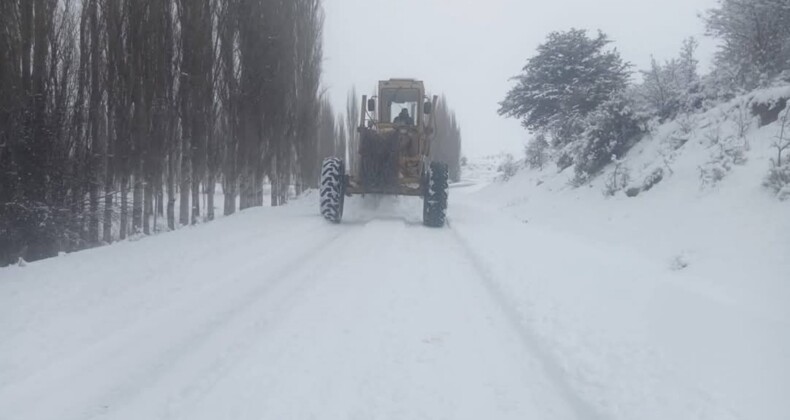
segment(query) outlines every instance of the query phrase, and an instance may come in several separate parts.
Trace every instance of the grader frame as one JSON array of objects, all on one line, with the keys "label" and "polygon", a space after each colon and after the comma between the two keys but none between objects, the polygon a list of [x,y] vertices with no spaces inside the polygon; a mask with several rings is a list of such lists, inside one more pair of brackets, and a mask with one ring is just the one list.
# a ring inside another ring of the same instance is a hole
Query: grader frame
[{"label": "grader frame", "polygon": [[[434,113],[438,100],[437,95],[430,99],[426,97],[424,83],[413,79],[391,79],[379,82],[377,95],[370,98],[363,96],[358,131],[360,135],[359,156],[359,163],[349,177],[346,193],[350,195],[367,194],[423,196],[423,184],[435,133],[435,120]],[[412,124],[395,123],[395,108],[406,109],[413,120]]]}]

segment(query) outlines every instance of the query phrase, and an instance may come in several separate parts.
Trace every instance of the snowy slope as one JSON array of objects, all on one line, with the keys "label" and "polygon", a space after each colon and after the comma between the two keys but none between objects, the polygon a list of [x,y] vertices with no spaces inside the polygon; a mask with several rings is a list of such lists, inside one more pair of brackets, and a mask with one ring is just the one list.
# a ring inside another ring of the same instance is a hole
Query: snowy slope
[{"label": "snowy slope", "polygon": [[[664,260],[668,267],[685,268],[685,272],[714,280],[716,290],[731,292],[765,310],[786,318],[790,312],[786,304],[790,291],[787,280],[790,276],[790,239],[790,203],[777,201],[762,185],[775,150],[770,146],[780,129],[779,122],[757,128],[757,121],[748,115],[749,101],[758,95],[762,101],[771,96],[790,96],[790,86],[741,97],[701,115],[690,116],[658,127],[652,136],[638,144],[624,159],[619,171],[627,170],[630,174],[629,187],[641,186],[648,177],[658,169],[663,171],[663,180],[654,187],[635,198],[628,198],[622,190],[609,199],[604,196],[606,185],[615,169],[613,164],[589,185],[578,188],[569,186],[573,170],[558,173],[552,166],[543,171],[523,170],[511,182],[495,184],[480,195],[480,199],[522,220],[585,236],[614,245],[623,245],[654,259]],[[721,170],[723,178],[716,183],[706,179],[710,168]],[[741,153],[741,162],[721,158],[722,150]],[[745,129],[742,138],[738,133],[739,120],[745,120]]]},{"label": "snowy slope", "polygon": [[[790,342],[786,333],[790,325],[790,202],[780,202],[761,185],[776,151],[770,147],[780,129],[778,122],[762,127],[749,114],[751,101],[790,96],[790,88],[780,88],[744,96],[706,112],[663,125],[624,157],[618,171],[628,171],[631,179],[626,188],[609,198],[605,193],[615,165],[588,185],[578,188],[570,186],[572,169],[560,174],[552,167],[543,171],[524,170],[508,182],[498,182],[480,192],[478,199],[502,213],[542,232],[546,241],[564,234],[575,239],[571,242],[599,244],[596,261],[609,260],[601,252],[615,256],[624,270],[640,259],[652,265],[652,270],[637,272],[630,281],[596,275],[584,298],[592,307],[608,300],[601,293],[615,296],[626,291],[626,296],[606,303],[609,309],[630,318],[638,310],[646,323],[640,330],[650,332],[638,348],[656,350],[656,357],[668,360],[675,371],[710,398],[725,400],[732,414],[744,418],[781,419],[790,417],[790,403],[786,402],[786,390],[790,388]],[[629,199],[623,190],[639,185],[658,168],[663,169],[664,179],[651,189]],[[554,264],[581,266],[577,251],[557,248]],[[716,183],[704,178],[709,168],[723,168],[723,177]],[[628,355],[608,355],[623,364],[623,373],[636,369],[627,362]],[[722,151],[743,153],[738,162],[724,160]],[[595,308],[579,309],[579,317],[587,323]],[[538,258],[527,251],[525,257],[542,263],[554,253]],[[599,369],[600,361],[590,360],[590,369]],[[617,317],[608,322],[609,328],[616,329]],[[557,338],[554,330],[545,333],[550,339]],[[590,328],[600,328],[601,322],[592,321]],[[627,379],[610,377],[607,382]]]},{"label": "snowy slope", "polygon": [[[481,419],[787,419],[790,413],[784,390],[790,389],[790,343],[787,337],[786,287],[782,287],[790,272],[781,258],[787,226],[775,221],[789,210],[740,178],[739,167],[713,191],[682,190],[673,177],[637,199],[604,198],[599,189],[571,190],[559,176],[525,172],[509,183],[488,186],[493,162],[484,162],[452,189],[448,229],[422,228],[420,200],[367,197],[350,199],[344,224],[330,226],[318,217],[314,195],[286,207],[252,210],[199,227],[0,270],[0,419]],[[724,208],[746,191],[760,201]],[[678,254],[688,261],[687,269],[676,270]],[[727,258],[739,248],[742,263]],[[759,161],[755,144],[749,162]],[[684,198],[673,207],[663,200]],[[769,225],[779,236],[768,236]]]}]

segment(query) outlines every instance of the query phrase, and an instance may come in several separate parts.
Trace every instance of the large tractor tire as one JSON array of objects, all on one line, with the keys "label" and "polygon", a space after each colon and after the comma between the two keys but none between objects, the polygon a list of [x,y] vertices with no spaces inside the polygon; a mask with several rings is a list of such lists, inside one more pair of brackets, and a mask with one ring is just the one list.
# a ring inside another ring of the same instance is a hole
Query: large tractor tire
[{"label": "large tractor tire", "polygon": [[328,158],[323,161],[321,173],[320,188],[320,210],[323,217],[327,220],[333,223],[340,223],[343,215],[345,190],[345,169],[343,161],[338,158]]},{"label": "large tractor tire", "polygon": [[446,222],[446,215],[448,199],[449,180],[449,170],[446,164],[438,162],[432,162],[428,171],[425,175],[424,196],[424,213],[423,217],[424,225],[431,227],[439,228],[444,226]]}]

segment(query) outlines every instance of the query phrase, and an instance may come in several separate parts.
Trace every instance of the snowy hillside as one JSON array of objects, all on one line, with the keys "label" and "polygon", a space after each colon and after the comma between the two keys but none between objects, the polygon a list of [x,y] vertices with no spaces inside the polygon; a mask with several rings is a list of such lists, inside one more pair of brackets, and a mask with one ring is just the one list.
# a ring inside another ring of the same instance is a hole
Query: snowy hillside
[{"label": "snowy hillside", "polygon": [[790,87],[757,92],[738,98],[704,113],[687,116],[659,126],[616,164],[609,165],[604,172],[587,185],[573,187],[573,170],[558,173],[553,165],[541,171],[522,169],[510,182],[498,182],[482,193],[481,197],[522,220],[628,247],[651,258],[665,261],[668,267],[715,280],[716,287],[735,288],[741,299],[752,299],[766,310],[785,311],[789,289],[787,282],[790,271],[790,218],[790,203],[778,200],[763,184],[777,149],[772,146],[781,129],[781,120],[759,128],[759,119],[751,115],[751,105],[757,101],[765,103],[777,98],[790,97]]},{"label": "snowy hillside", "polygon": [[[477,198],[549,237],[560,235],[596,244],[602,261],[614,255],[621,270],[629,270],[635,261],[650,261],[654,273],[634,272],[625,279],[603,278],[581,261],[573,248],[557,250],[567,257],[555,263],[590,272],[591,282],[583,294],[590,307],[578,313],[581,323],[602,324],[589,318],[598,304],[605,303],[613,318],[604,322],[611,329],[637,311],[648,317],[651,344],[641,348],[659,348],[662,360],[672,360],[679,374],[727,401],[731,410],[744,418],[786,418],[790,410],[784,394],[790,369],[790,343],[785,332],[790,324],[790,202],[781,202],[763,183],[777,151],[772,145],[781,131],[781,120],[759,128],[759,119],[751,115],[752,105],[790,97],[790,87],[755,92],[697,115],[686,116],[656,128],[653,133],[589,184],[574,188],[572,168],[559,174],[553,166],[540,170],[521,169],[510,181],[499,180],[479,193]],[[615,356],[623,371],[633,373],[634,366],[627,366],[628,355]],[[588,359],[592,371],[599,362]],[[533,255],[525,251],[523,258],[533,260]],[[570,350],[582,343],[566,344]]]}]

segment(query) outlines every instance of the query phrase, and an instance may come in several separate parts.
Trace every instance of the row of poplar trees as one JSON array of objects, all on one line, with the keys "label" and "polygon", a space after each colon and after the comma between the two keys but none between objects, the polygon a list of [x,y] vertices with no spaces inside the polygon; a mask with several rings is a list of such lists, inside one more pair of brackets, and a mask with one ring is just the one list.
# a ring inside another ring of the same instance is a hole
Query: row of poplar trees
[{"label": "row of poplar trees", "polygon": [[431,158],[435,161],[446,163],[448,167],[450,180],[454,182],[460,181],[461,175],[462,143],[461,129],[455,113],[449,106],[446,98],[443,94],[435,111],[436,129],[436,136],[433,142],[431,153]]},{"label": "row of poplar trees", "polygon": [[[271,185],[270,203],[277,206],[288,200],[291,185],[300,190],[312,186],[318,178],[319,152],[318,123],[322,53],[323,10],[320,0],[1,0],[0,5],[0,266],[21,259],[33,260],[143,234],[213,219],[216,206],[226,214],[264,204],[264,185]],[[216,185],[221,185],[225,203],[214,203]]]}]

